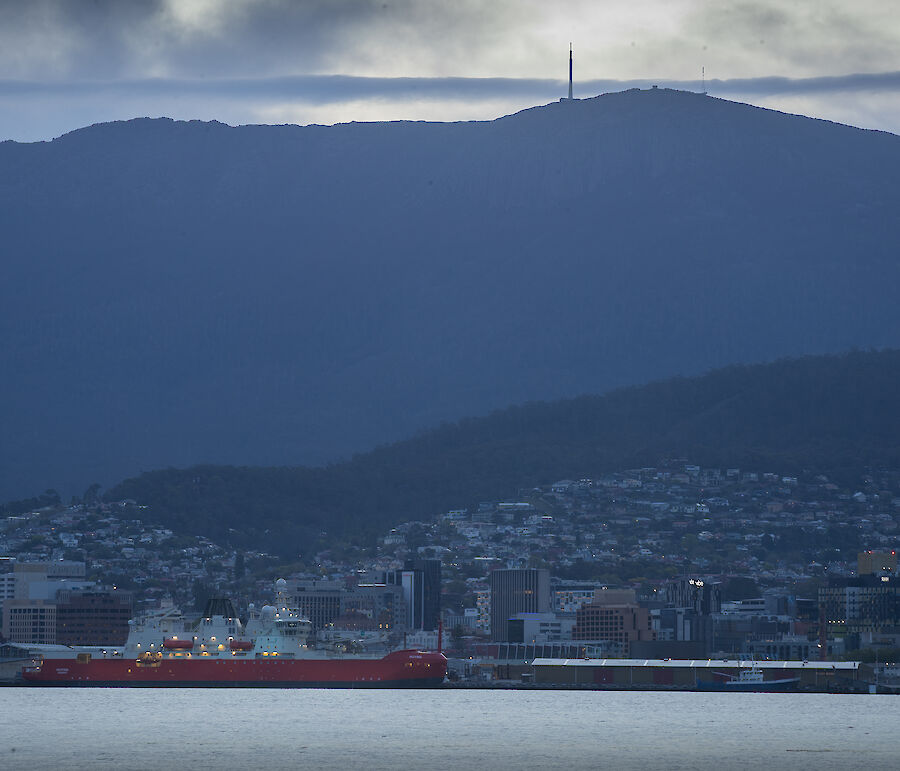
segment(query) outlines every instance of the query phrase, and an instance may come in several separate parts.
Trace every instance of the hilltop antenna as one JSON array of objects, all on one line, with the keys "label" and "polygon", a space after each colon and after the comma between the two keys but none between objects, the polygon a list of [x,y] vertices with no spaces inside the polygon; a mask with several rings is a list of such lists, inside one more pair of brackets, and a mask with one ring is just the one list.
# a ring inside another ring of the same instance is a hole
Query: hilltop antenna
[{"label": "hilltop antenna", "polygon": [[702,80],[702,94],[706,96],[707,92],[705,84],[705,66],[701,66]]},{"label": "hilltop antenna", "polygon": [[571,41],[570,43],[569,68],[569,77],[568,98],[570,101],[573,100],[573,49]]}]

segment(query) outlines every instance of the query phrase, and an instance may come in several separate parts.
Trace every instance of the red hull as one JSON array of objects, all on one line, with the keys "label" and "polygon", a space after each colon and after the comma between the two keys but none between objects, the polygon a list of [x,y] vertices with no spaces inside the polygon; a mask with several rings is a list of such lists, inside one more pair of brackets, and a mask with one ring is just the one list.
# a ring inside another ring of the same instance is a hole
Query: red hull
[{"label": "red hull", "polygon": [[238,658],[226,657],[162,659],[157,665],[139,666],[134,659],[93,659],[87,662],[65,659],[45,659],[39,667],[24,671],[23,676],[28,684],[54,686],[158,687],[162,686],[189,687],[382,687],[433,687],[443,682],[447,663],[444,654],[412,651],[395,651],[380,659],[338,659]]}]

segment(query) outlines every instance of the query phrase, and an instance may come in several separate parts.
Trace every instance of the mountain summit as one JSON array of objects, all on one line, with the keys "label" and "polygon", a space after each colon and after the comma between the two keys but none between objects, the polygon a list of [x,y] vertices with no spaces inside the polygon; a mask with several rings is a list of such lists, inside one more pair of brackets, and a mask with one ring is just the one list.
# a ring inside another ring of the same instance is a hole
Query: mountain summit
[{"label": "mountain summit", "polygon": [[0,287],[0,499],[27,495],[51,486],[76,489],[161,466],[202,462],[256,464],[319,463],[404,436],[422,427],[530,399],[552,399],[730,364],[801,354],[899,345],[900,138],[684,92],[653,88],[547,105],[489,122],[344,124],[333,126],[244,126],[143,119],[91,126],[43,144],[0,143],[0,217],[4,275]]}]

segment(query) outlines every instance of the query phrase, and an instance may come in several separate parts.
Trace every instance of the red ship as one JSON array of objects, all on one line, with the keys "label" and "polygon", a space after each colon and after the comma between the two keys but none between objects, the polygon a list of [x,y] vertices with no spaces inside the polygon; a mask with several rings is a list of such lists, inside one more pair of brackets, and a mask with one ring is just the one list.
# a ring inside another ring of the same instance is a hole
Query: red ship
[{"label": "red ship", "polygon": [[293,659],[285,657],[257,658],[191,658],[150,660],[117,658],[94,658],[89,654],[81,654],[75,659],[45,659],[22,673],[28,684],[51,686],[157,687],[161,686],[194,687],[282,687],[394,688],[407,687],[423,688],[441,685],[446,673],[446,658],[440,653],[407,650],[391,652],[379,659],[350,658],[342,659]]},{"label": "red ship", "polygon": [[209,605],[197,624],[186,624],[177,612],[168,611],[134,624],[128,641],[123,647],[67,648],[60,646],[44,649],[42,658],[22,672],[26,684],[49,686],[142,687],[250,687],[421,688],[438,686],[444,681],[448,661],[440,651],[399,650],[389,652],[367,649],[361,640],[341,639],[318,643],[309,622],[281,604],[280,608],[267,605],[245,630],[228,600]]}]

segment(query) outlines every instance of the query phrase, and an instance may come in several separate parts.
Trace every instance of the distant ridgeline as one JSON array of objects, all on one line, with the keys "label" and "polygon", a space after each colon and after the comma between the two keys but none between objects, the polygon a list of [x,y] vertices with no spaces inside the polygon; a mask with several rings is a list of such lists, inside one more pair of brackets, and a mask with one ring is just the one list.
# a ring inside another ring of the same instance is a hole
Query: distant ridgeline
[{"label": "distant ridgeline", "polygon": [[765,365],[728,367],[700,377],[674,379],[617,390],[602,396],[587,396],[550,403],[532,403],[449,424],[331,466],[320,468],[244,468],[208,466],[157,471],[124,481],[108,492],[107,499],[132,498],[147,506],[146,519],[174,528],[289,555],[320,541],[322,532],[364,543],[403,520],[428,519],[448,509],[516,495],[517,491],[567,478],[593,478],[613,471],[656,464],[663,457],[684,457],[700,465],[796,473],[820,471],[853,484],[868,465],[900,468],[900,350],[783,360]]},{"label": "distant ridgeline", "polygon": [[[0,432],[0,499],[26,499],[52,486],[63,496],[168,464],[318,465],[412,435],[427,427],[531,400],[556,400],[739,363],[900,345],[900,184],[900,137],[662,88],[545,105],[491,121],[356,123],[328,126],[245,126],[144,119],[95,125],[44,143],[0,142]],[[359,478],[344,465],[324,477],[285,472],[287,490],[306,484],[319,491],[308,503],[310,522],[341,505],[359,519],[387,515],[398,499],[375,500],[380,471]],[[411,508],[447,500],[461,490],[457,481],[407,490]],[[509,486],[548,468],[552,445],[506,480]],[[420,441],[462,442],[468,425]],[[492,446],[472,466],[490,473],[500,447]],[[493,420],[496,430],[519,419],[515,410]],[[276,506],[268,515],[283,518],[294,510]]]}]

